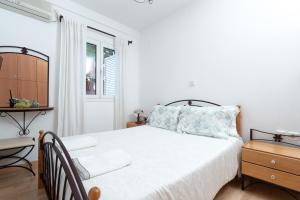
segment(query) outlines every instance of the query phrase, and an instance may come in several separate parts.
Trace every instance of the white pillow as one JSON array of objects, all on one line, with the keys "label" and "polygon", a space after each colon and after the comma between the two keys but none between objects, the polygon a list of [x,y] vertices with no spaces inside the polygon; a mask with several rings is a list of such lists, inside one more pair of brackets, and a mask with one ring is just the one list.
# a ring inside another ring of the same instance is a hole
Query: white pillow
[{"label": "white pillow", "polygon": [[182,106],[176,106],[178,107],[172,106],[167,106],[158,105],[154,106],[153,110],[150,115],[148,121],[149,125],[154,127],[161,128],[173,131],[176,131],[177,129],[179,113],[180,113]]},{"label": "white pillow", "polygon": [[231,136],[236,137],[240,137],[239,133],[237,131],[237,125],[236,123],[238,114],[240,113],[240,108],[237,106],[221,106],[221,108],[223,111],[224,112],[228,115],[229,115],[229,118],[226,118],[232,123],[230,123],[231,125],[230,126],[228,135]]},{"label": "white pillow", "polygon": [[183,133],[199,135],[212,137],[219,138],[228,138],[228,136],[233,136],[237,137],[239,136],[236,129],[236,117],[239,112],[239,108],[236,106],[227,106],[199,107],[185,106],[182,110],[179,117],[179,121],[177,129],[178,132]]}]

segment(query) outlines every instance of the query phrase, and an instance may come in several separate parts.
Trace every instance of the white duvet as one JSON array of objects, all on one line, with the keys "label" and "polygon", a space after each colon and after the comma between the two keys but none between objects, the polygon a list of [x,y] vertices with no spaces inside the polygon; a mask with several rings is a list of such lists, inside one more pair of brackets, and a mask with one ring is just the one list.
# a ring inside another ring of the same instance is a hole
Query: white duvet
[{"label": "white duvet", "polygon": [[97,186],[102,190],[101,200],[210,200],[214,198],[216,194],[224,185],[235,177],[238,171],[240,160],[240,154],[242,143],[241,138],[218,139],[206,137],[182,134],[148,126],[139,127],[115,131],[92,134],[88,134],[97,138],[98,142],[96,148],[80,152],[72,156],[80,156],[80,154],[86,154],[92,151],[101,153],[120,148],[132,156],[132,164],[128,167],[107,174],[83,181],[84,186],[87,191],[93,186]]}]

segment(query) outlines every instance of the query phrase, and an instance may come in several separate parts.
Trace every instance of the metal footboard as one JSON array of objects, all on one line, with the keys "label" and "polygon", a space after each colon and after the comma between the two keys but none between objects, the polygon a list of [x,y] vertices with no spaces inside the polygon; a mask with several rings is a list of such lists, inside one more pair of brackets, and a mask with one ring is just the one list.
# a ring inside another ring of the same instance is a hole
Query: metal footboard
[{"label": "metal footboard", "polygon": [[76,169],[68,152],[58,136],[51,132],[46,132],[40,131],[39,142],[39,173],[39,188],[42,188],[44,186],[49,200],[63,200],[67,199],[74,200],[99,200],[101,192],[99,188],[95,187],[90,190],[88,195],[86,192],[82,182]]}]

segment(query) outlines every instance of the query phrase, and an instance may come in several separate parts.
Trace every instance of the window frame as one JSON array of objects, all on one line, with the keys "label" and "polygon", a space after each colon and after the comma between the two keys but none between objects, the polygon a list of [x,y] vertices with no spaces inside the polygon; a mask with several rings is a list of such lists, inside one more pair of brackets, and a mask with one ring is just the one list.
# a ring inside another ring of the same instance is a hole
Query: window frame
[{"label": "window frame", "polygon": [[[95,99],[100,98],[99,93],[99,85],[100,87],[99,79],[100,75],[101,77],[100,73],[101,73],[99,69],[100,69],[99,66],[100,62],[99,64],[99,43],[97,41],[90,38],[88,38],[86,42],[86,46],[88,43],[96,46],[96,93],[95,95],[91,94],[87,94],[85,90],[85,94],[88,99]],[[86,64],[85,66],[85,71],[86,69]],[[85,76],[86,78],[86,74],[85,72]]]},{"label": "window frame", "polygon": [[[85,44],[85,45],[88,43],[92,44],[96,46],[96,95],[92,95],[85,93],[87,101],[112,101],[114,100],[114,96],[108,96],[104,95],[104,87],[103,89],[104,82],[103,84],[104,78],[104,48],[109,48],[115,50],[114,47],[114,42],[113,38],[110,37],[101,33],[100,33],[93,31],[88,31],[87,38]],[[85,71],[86,69],[86,64],[85,66]]]}]

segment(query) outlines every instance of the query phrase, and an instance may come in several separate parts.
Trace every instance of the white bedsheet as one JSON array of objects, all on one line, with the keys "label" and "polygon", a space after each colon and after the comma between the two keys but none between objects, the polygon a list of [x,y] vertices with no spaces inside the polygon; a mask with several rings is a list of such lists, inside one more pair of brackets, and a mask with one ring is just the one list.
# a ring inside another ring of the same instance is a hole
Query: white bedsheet
[{"label": "white bedsheet", "polygon": [[[122,149],[131,155],[132,159],[132,165],[117,171],[93,178],[89,180],[83,181],[84,186],[87,191],[93,186],[97,186],[102,190],[101,200],[212,200],[220,188],[235,177],[239,168],[242,140],[238,138],[222,139],[217,139],[206,137],[174,133],[169,131],[148,126],[141,126],[141,127],[101,133],[88,134],[98,138],[98,145],[92,150],[100,153],[115,149]],[[88,153],[88,151],[77,152],[78,155]]]}]

